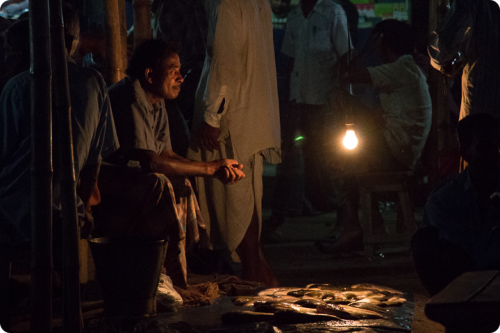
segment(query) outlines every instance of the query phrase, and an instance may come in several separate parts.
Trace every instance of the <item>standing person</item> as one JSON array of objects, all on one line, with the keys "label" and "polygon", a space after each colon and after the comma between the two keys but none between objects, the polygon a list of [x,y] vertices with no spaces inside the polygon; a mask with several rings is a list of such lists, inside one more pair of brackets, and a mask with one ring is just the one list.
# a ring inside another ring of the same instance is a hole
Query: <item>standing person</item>
[{"label": "standing person", "polygon": [[[282,52],[290,57],[289,69],[291,70],[290,93],[291,111],[287,121],[285,136],[286,145],[293,154],[292,146],[295,142],[295,134],[299,132],[304,139],[302,146],[304,162],[304,195],[306,200],[312,204],[314,210],[326,211],[331,205],[329,193],[331,189],[325,182],[323,164],[318,162],[324,160],[323,124],[325,120],[324,107],[327,101],[327,94],[334,86],[339,84],[339,70],[341,66],[340,59],[347,54],[350,46],[348,22],[342,6],[330,0],[303,0],[288,14],[285,36],[282,47]],[[283,179],[277,186],[273,208],[273,214],[267,226],[272,231],[282,224],[289,208],[286,202],[290,195],[287,183],[295,180]],[[285,175],[288,162],[281,166],[281,173]],[[285,157],[289,157],[287,149]]]},{"label": "standing person", "polygon": [[491,0],[456,0],[452,4],[450,9],[446,16],[442,25],[435,31],[433,40],[428,48],[432,66],[446,75],[454,77],[456,73],[462,71],[462,95],[460,111],[460,119],[472,113],[479,112],[491,114],[500,120],[500,63],[497,58],[500,51],[500,9],[498,4]]},{"label": "standing person", "polygon": [[263,158],[272,163],[280,162],[280,130],[276,72],[274,54],[272,28],[272,12],[267,0],[220,0],[212,0],[205,3],[209,17],[209,30],[207,42],[207,55],[197,95],[194,127],[188,157],[198,160],[210,161],[222,158],[234,158],[244,165],[246,177],[233,186],[226,186],[209,179],[197,178],[197,184],[203,217],[208,226],[212,244],[216,250],[226,249],[232,254],[236,251],[243,265],[243,279],[262,282],[268,286],[276,286],[278,282],[265,259],[259,239],[262,208],[262,184]]},{"label": "standing person", "polygon": [[[99,203],[100,199],[97,183],[97,176],[101,160],[116,151],[119,146],[109,100],[108,91],[101,75],[94,70],[77,66],[72,58],[78,45],[80,29],[77,13],[68,5],[63,5],[64,30],[67,59],[69,90],[71,101],[71,114],[75,177],[78,181],[77,192],[77,205],[79,221],[84,228],[92,224],[91,207]],[[17,252],[24,247],[28,246],[31,239],[31,179],[30,175],[31,155],[31,80],[29,71],[25,71],[8,81],[0,97],[0,128],[2,132],[0,136],[0,265],[8,264],[10,253]],[[62,222],[61,199],[59,194],[58,163],[54,163],[53,198],[54,266],[58,271],[62,264]],[[6,285],[0,280],[0,316],[4,315],[3,303],[8,299],[4,295]],[[22,40],[17,41],[17,45],[29,45],[29,33],[16,35]]]}]

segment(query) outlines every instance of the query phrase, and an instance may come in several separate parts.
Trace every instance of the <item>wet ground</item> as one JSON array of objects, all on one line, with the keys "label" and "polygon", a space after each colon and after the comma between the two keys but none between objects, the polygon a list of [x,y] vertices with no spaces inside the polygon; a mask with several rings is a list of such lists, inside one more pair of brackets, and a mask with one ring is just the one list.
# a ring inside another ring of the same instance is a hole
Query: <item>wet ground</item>
[{"label": "wet ground", "polygon": [[[435,333],[444,332],[444,327],[427,319],[424,313],[424,308],[429,296],[419,281],[414,269],[409,247],[399,244],[378,248],[374,259],[368,260],[361,251],[338,257],[321,254],[314,246],[314,241],[323,237],[331,231],[336,221],[336,213],[323,214],[325,215],[292,218],[288,218],[281,229],[282,237],[280,242],[265,244],[266,253],[283,287],[303,287],[312,283],[324,283],[341,286],[362,283],[377,284],[394,288],[402,291],[411,297],[406,309],[407,328],[403,327],[401,331],[420,333]],[[156,319],[166,324],[171,324],[175,322],[188,323],[195,326],[210,328],[210,332],[275,332],[273,326],[268,324],[250,325],[235,327],[221,325],[220,314],[242,307],[235,307],[226,296],[210,306],[182,310],[175,314],[161,314]],[[310,324],[306,325],[280,325],[281,332],[347,332],[350,328],[333,326],[326,324]],[[275,170],[274,166],[266,165],[264,171],[264,184],[263,217],[265,221],[271,214],[270,203],[273,193]],[[389,233],[394,230],[396,215],[395,209],[389,209],[382,213]],[[382,328],[350,327],[358,332],[388,332]],[[416,220],[422,221],[422,208],[416,207]],[[241,269],[238,264],[231,264],[237,274]]]}]

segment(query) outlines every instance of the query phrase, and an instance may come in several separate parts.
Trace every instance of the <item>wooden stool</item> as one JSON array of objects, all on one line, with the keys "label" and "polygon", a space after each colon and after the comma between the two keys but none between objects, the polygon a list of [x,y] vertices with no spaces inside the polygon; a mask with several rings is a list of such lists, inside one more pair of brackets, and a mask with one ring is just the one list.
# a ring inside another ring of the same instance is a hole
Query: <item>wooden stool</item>
[{"label": "wooden stool", "polygon": [[[413,172],[406,172],[376,173],[369,173],[358,175],[358,179],[360,192],[360,206],[362,213],[360,221],[364,231],[364,235],[363,239],[365,256],[369,258],[373,258],[375,254],[375,245],[387,243],[401,243],[409,244],[412,236],[417,228],[414,215],[414,210],[409,195],[409,185],[413,176]],[[404,232],[393,234],[374,234],[374,229],[372,213],[372,194],[376,192],[398,192],[399,206],[398,213],[403,215],[397,217],[399,221],[403,222],[402,228]]]}]

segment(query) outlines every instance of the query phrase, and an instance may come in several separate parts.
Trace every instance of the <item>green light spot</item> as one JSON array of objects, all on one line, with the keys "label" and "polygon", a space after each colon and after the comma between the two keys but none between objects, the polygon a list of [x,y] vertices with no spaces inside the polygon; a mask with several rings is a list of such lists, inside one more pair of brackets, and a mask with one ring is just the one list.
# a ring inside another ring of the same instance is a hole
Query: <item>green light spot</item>
[{"label": "green light spot", "polygon": [[293,140],[298,141],[304,139],[304,137],[303,136],[299,136],[297,137]]}]

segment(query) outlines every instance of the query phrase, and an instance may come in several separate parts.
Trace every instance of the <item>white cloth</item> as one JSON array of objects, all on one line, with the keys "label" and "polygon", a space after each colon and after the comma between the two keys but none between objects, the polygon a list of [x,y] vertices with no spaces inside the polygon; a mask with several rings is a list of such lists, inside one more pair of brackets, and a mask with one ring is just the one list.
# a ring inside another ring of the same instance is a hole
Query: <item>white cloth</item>
[{"label": "white cloth", "polygon": [[[246,160],[256,153],[268,149],[271,162],[279,162],[280,139],[280,129],[278,99],[272,28],[272,14],[268,0],[222,0],[218,6],[219,0],[207,0],[206,6],[209,17],[209,28],[207,40],[207,54],[196,98],[193,135],[195,139],[188,157],[201,160],[200,148],[197,142],[197,128],[204,121],[214,127],[219,127],[221,132],[219,140],[223,141],[230,136],[234,155],[228,157],[240,160]],[[218,112],[224,100],[224,109]]]},{"label": "white cloth", "polygon": [[383,117],[385,121],[384,135],[396,159],[408,167],[413,168],[421,153],[430,130],[432,115],[432,105],[429,90],[425,76],[416,64],[411,55],[404,55],[394,62],[375,67],[368,68],[374,87],[379,89],[381,105],[383,110]]},{"label": "white cloth", "polygon": [[300,4],[293,9],[288,15],[285,35],[281,52],[295,59],[291,79],[291,85],[290,100],[294,100],[298,103],[318,105],[326,104],[326,94],[338,78],[338,73],[334,67],[340,57],[349,51],[347,16],[341,6],[330,0],[319,0],[309,15],[305,18]]}]

